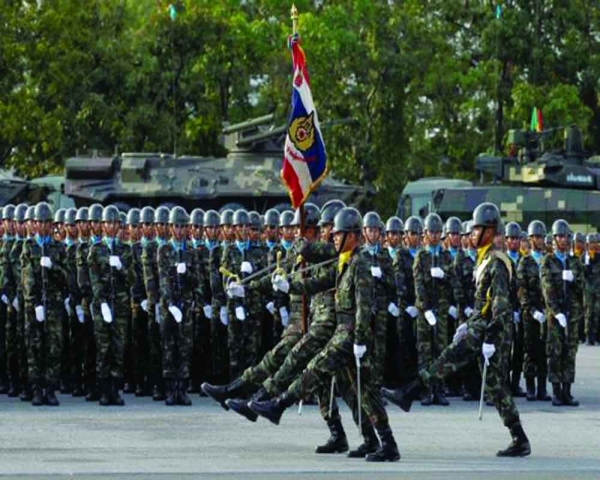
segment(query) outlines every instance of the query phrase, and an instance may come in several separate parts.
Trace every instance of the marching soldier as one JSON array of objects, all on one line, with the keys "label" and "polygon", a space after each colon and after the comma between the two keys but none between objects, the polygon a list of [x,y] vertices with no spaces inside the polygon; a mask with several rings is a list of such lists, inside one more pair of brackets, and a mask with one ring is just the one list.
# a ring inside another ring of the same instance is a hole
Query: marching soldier
[{"label": "marching soldier", "polygon": [[585,332],[587,339],[587,345],[594,346],[596,342],[600,317],[600,300],[599,296],[600,286],[600,256],[598,253],[600,239],[600,235],[596,233],[592,233],[587,235],[587,253],[585,257],[585,276],[586,280],[585,285],[586,298],[584,302],[586,307]]}]

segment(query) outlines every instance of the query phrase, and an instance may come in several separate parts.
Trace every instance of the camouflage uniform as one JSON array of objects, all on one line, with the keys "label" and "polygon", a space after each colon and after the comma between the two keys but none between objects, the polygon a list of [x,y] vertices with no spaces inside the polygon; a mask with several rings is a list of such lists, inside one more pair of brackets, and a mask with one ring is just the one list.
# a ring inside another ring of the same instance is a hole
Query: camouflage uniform
[{"label": "camouflage uniform", "polygon": [[[88,260],[90,278],[93,294],[92,308],[94,321],[97,351],[96,370],[99,379],[114,379],[117,383],[121,382],[124,376],[124,347],[127,324],[130,313],[129,287],[133,276],[131,266],[131,250],[129,246],[116,240],[110,240],[105,237],[102,241],[91,246],[89,251]],[[111,310],[113,319],[112,323],[107,323],[103,318],[100,306],[106,302]],[[119,270],[109,265],[110,256],[118,256],[123,267]]]},{"label": "camouflage uniform", "polygon": [[77,260],[76,258],[78,246],[77,242],[68,239],[65,245],[66,251],[66,258],[65,258],[67,274],[68,298],[69,312],[66,311],[69,322],[69,330],[71,342],[69,364],[71,366],[70,377],[74,385],[75,391],[79,392],[81,386],[85,384],[84,367],[84,363],[85,347],[84,343],[85,333],[85,317],[83,317],[83,323],[80,323],[77,313],[76,307],[81,304],[81,295],[77,278]]},{"label": "camouflage uniform", "polygon": [[598,331],[600,319],[600,254],[596,253],[593,257],[587,256],[585,262],[585,299],[584,303],[585,307],[585,334],[588,340],[589,344],[595,343],[598,338]]},{"label": "camouflage uniform", "polygon": [[[210,341],[211,357],[211,365],[210,369],[212,380],[216,383],[227,383],[230,377],[229,372],[229,352],[227,344],[228,332],[228,324],[231,320],[227,309],[227,305],[222,276],[219,270],[225,245],[216,241],[212,242],[207,240],[205,243],[207,250],[208,259],[207,272],[211,295],[212,314],[210,330],[211,337]],[[227,325],[222,319],[222,315],[227,318]]]},{"label": "camouflage uniform", "polygon": [[[17,288],[17,277],[14,275],[21,272],[15,272],[14,269],[19,267],[19,262],[12,263],[14,259],[11,254],[12,251],[17,244],[16,239],[12,237],[5,236],[4,240],[0,249],[0,291],[3,296],[3,302],[5,302],[6,314],[5,341],[6,357],[10,382],[13,387],[18,389],[21,382],[20,375],[20,363],[19,336],[18,319],[20,315],[18,307]],[[17,309],[13,304],[16,298]]]},{"label": "camouflage uniform", "polygon": [[418,356],[417,345],[416,320],[406,312],[407,307],[415,306],[416,302],[415,286],[413,272],[414,259],[419,251],[408,249],[401,249],[397,254],[393,264],[394,275],[396,278],[396,284],[398,288],[398,306],[400,310],[400,316],[396,322],[399,341],[399,363],[398,370],[400,383],[403,384],[415,377],[418,371]]},{"label": "camouflage uniform", "polygon": [[132,315],[132,347],[133,373],[137,387],[136,393],[139,395],[144,393],[144,386],[150,382],[149,348],[148,335],[148,315],[141,306],[141,302],[147,299],[142,266],[142,257],[143,249],[141,241],[131,244],[132,280],[130,292]]},{"label": "camouflage uniform", "polygon": [[[558,383],[573,384],[575,376],[575,360],[578,347],[578,327],[583,311],[583,286],[584,278],[583,267],[579,259],[566,255],[564,262],[558,258],[557,253],[544,256],[541,265],[541,274],[542,290],[546,306],[546,317],[548,325],[548,336],[546,346],[546,353],[548,357],[548,370],[550,382],[554,384]],[[574,282],[567,282],[562,279],[562,270],[572,270],[574,277]],[[555,317],[559,312],[567,317],[567,326],[566,330],[561,327]]]},{"label": "camouflage uniform", "polygon": [[[45,314],[45,320],[41,322],[36,320],[35,314],[28,318],[28,343],[29,353],[28,357],[29,377],[31,383],[39,386],[44,385],[52,390],[58,389],[60,374],[60,357],[62,349],[62,320],[64,308],[64,297],[67,274],[65,267],[65,256],[64,245],[48,239],[44,240],[38,238],[25,244],[21,253],[25,308],[32,311],[38,306],[44,306]],[[42,269],[40,262],[43,255],[51,259],[52,267]]]},{"label": "camouflage uniform", "polygon": [[513,312],[513,321],[511,329],[511,346],[510,355],[508,359],[510,372],[513,378],[507,373],[507,379],[510,383],[514,396],[522,396],[522,392],[519,385],[520,377],[523,370],[524,352],[524,329],[523,320],[521,317],[521,307],[518,292],[518,276],[517,271],[521,256],[518,252],[509,252],[506,253],[511,258],[512,264],[511,301]]}]

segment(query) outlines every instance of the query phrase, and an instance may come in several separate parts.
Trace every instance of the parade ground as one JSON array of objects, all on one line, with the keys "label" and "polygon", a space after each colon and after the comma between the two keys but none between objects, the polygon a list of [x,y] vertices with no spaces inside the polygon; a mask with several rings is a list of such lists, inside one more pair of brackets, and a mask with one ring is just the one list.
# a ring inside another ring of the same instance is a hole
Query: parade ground
[{"label": "parade ground", "polygon": [[[495,451],[509,444],[510,438],[493,407],[485,407],[483,421],[477,420],[477,403],[450,398],[451,407],[423,407],[417,404],[408,415],[392,405],[387,407],[403,459],[393,464],[372,464],[340,455],[324,456],[313,454],[313,448],[327,438],[328,431],[315,406],[305,406],[300,417],[295,407],[284,414],[280,427],[261,419],[253,424],[206,399],[193,396],[193,407],[167,407],[148,398],[125,397],[126,407],[103,407],[61,394],[61,407],[37,407],[0,395],[0,475],[4,478],[59,478],[65,476],[81,478],[175,479],[190,478],[282,479],[411,478],[434,479],[600,479],[600,347],[580,346],[574,395],[582,402],[579,408],[552,407],[550,403],[518,401],[524,427],[532,443],[532,456],[525,458],[495,458]],[[358,432],[352,425],[348,409],[342,405],[342,413],[351,448],[359,444]]]}]

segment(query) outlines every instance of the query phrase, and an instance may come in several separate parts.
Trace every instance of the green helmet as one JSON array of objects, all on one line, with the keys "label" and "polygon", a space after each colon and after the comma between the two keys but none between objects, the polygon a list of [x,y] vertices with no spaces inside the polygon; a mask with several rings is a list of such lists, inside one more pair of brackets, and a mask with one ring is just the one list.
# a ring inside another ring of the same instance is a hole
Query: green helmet
[{"label": "green helmet", "polygon": [[563,235],[567,236],[571,234],[570,226],[569,226],[568,222],[562,219],[558,219],[553,223],[552,228],[552,236]]},{"label": "green helmet", "polygon": [[430,213],[425,219],[424,223],[424,227],[427,232],[434,233],[443,231],[443,223],[441,218],[438,214],[434,213]]},{"label": "green helmet", "polygon": [[23,223],[25,220],[25,215],[27,211],[28,207],[26,204],[22,203],[15,207],[14,216],[14,220],[19,223]]},{"label": "green helmet", "polygon": [[175,206],[170,212],[169,219],[169,224],[174,225],[189,225],[189,216],[183,207],[179,206]]},{"label": "green helmet", "polygon": [[201,208],[196,208],[191,212],[190,219],[190,225],[194,226],[203,227],[204,212]]},{"label": "green helmet", "polygon": [[580,243],[585,243],[585,236],[584,234],[580,232],[576,232],[574,236],[574,241]]},{"label": "green helmet", "polygon": [[68,225],[72,226],[76,224],[76,220],[77,210],[76,208],[70,208],[66,210],[65,215],[64,222],[67,226]]},{"label": "green helmet", "polygon": [[277,227],[279,224],[280,219],[280,215],[278,211],[274,209],[270,209],[265,213],[264,220],[264,226],[267,227]]},{"label": "green helmet", "polygon": [[418,234],[419,235],[421,235],[423,231],[423,224],[422,220],[418,217],[414,216],[411,216],[406,220],[405,225],[405,231]]},{"label": "green helmet", "polygon": [[385,227],[386,232],[398,232],[403,233],[404,229],[404,226],[402,221],[399,217],[395,216],[391,216],[387,221]]},{"label": "green helmet", "polygon": [[[320,211],[318,207],[313,203],[306,203],[303,205],[304,213],[304,227],[316,227],[319,225],[320,217]],[[292,222],[292,226],[300,226],[300,207],[294,211],[294,217]]]},{"label": "green helmet", "polygon": [[94,204],[89,207],[88,214],[88,220],[91,222],[98,222],[102,221],[103,209],[102,205],[98,204]]},{"label": "green helmet", "polygon": [[371,211],[366,214],[363,220],[363,227],[366,228],[374,228],[381,229],[382,225],[382,222],[380,217],[378,213],[373,211]]},{"label": "green helmet", "polygon": [[500,231],[501,217],[500,212],[495,204],[486,202],[477,206],[473,213],[473,228],[482,226],[496,229],[496,231]]},{"label": "green helmet", "polygon": [[61,208],[57,210],[54,215],[54,222],[52,222],[56,224],[59,223],[64,223],[65,221],[65,216],[66,210],[65,208]]},{"label": "green helmet", "polygon": [[545,238],[545,244],[548,245],[552,245],[553,241],[553,239],[552,234],[548,233]]},{"label": "green helmet", "polygon": [[294,214],[295,213],[289,210],[285,210],[280,216],[280,222],[279,226],[282,227],[288,227],[293,226]]},{"label": "green helmet", "polygon": [[150,224],[154,223],[155,211],[152,207],[148,206],[146,206],[141,209],[140,214],[140,222],[143,224]]},{"label": "green helmet", "polygon": [[220,215],[220,226],[232,225],[233,223],[233,219],[234,211],[230,209],[225,209]]},{"label": "green helmet", "polygon": [[321,209],[321,217],[319,222],[319,226],[329,225],[333,225],[335,216],[341,209],[346,207],[346,205],[343,201],[335,199],[337,200],[331,200],[325,203]]},{"label": "green helmet", "polygon": [[169,218],[170,212],[169,208],[168,208],[164,206],[160,206],[155,210],[154,221],[155,224],[165,224],[169,223]]},{"label": "green helmet", "polygon": [[25,217],[24,219],[25,221],[34,220],[35,216],[35,206],[29,206],[26,211],[25,213]]},{"label": "green helmet", "polygon": [[544,223],[539,220],[535,220],[531,222],[530,223],[528,227],[527,232],[530,237],[533,236],[540,236],[545,237],[547,234],[546,227]]},{"label": "green helmet", "polygon": [[454,216],[447,219],[444,227],[447,234],[460,234],[462,230],[462,227],[461,220],[457,217]]},{"label": "green helmet", "polygon": [[600,240],[600,234],[596,233],[590,233],[587,235],[587,239],[586,239],[588,244],[593,243],[598,243]]},{"label": "green helmet", "polygon": [[127,215],[125,212],[121,211],[119,211],[119,220],[122,226],[127,224]]},{"label": "green helmet", "polygon": [[120,222],[120,213],[117,207],[113,205],[111,205],[104,208],[101,221],[105,223]]},{"label": "green helmet", "polygon": [[465,235],[469,235],[472,233],[473,229],[473,222],[472,220],[468,220],[468,221],[463,222],[462,227],[462,234]]},{"label": "green helmet", "polygon": [[255,229],[262,230],[263,222],[263,221],[260,214],[259,213],[255,211],[250,211],[249,214],[250,225],[252,229]]},{"label": "green helmet", "polygon": [[522,230],[519,224],[515,222],[509,222],[505,227],[505,237],[509,238],[512,237],[521,237]]},{"label": "green helmet", "polygon": [[7,204],[2,210],[2,220],[12,220],[14,217],[15,206],[11,204]]},{"label": "green helmet", "polygon": [[333,233],[344,232],[360,232],[363,227],[362,217],[359,211],[351,207],[344,207],[336,215],[334,219]]},{"label": "green helmet", "polygon": [[204,215],[203,221],[203,225],[205,228],[210,227],[219,227],[220,223],[220,216],[218,212],[214,210],[208,210]]},{"label": "green helmet", "polygon": [[137,227],[140,223],[141,211],[137,208],[131,208],[127,214],[127,224],[134,227]]},{"label": "green helmet", "polygon": [[232,225],[237,226],[249,226],[250,224],[250,220],[249,215],[247,211],[243,209],[237,209],[233,215],[232,220]]},{"label": "green helmet", "polygon": [[53,217],[52,213],[52,209],[48,203],[44,202],[40,202],[35,206],[34,215],[34,220],[42,222],[51,222]]},{"label": "green helmet", "polygon": [[77,211],[76,218],[76,222],[83,221],[88,221],[89,215],[89,211],[88,207],[80,207]]}]

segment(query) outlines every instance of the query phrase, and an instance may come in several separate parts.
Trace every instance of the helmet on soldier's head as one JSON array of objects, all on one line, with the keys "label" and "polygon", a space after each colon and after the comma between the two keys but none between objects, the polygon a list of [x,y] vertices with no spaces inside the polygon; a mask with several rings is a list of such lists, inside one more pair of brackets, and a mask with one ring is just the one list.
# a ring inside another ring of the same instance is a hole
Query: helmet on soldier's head
[{"label": "helmet on soldier's head", "polygon": [[293,226],[294,214],[295,213],[289,210],[285,210],[280,216],[280,227],[289,227]]},{"label": "helmet on soldier's head", "polygon": [[547,233],[545,224],[539,220],[533,220],[529,225],[527,231],[527,232],[530,237],[533,236],[540,236],[545,237]]},{"label": "helmet on soldier's head", "polygon": [[395,216],[391,216],[387,221],[385,227],[386,232],[390,233],[391,232],[398,232],[402,233],[404,230],[404,226],[402,221],[399,217]]},{"label": "helmet on soldier's head", "polygon": [[76,224],[76,221],[77,209],[73,208],[70,208],[66,210],[65,214],[64,223],[67,225],[72,226]]},{"label": "helmet on soldier's head", "polygon": [[250,224],[250,220],[249,215],[247,211],[243,209],[239,209],[234,212],[232,219],[232,225],[237,226],[249,226]]},{"label": "helmet on soldier's head", "polygon": [[220,223],[220,217],[218,213],[214,210],[209,210],[205,212],[203,219],[203,226],[206,228],[215,227],[219,227]]},{"label": "helmet on soldier's head", "polygon": [[140,224],[141,213],[139,209],[137,208],[134,208],[130,209],[127,215],[127,224],[131,226],[136,227]]},{"label": "helmet on soldier's head", "polygon": [[445,229],[447,234],[460,234],[462,229],[461,221],[458,217],[452,216],[454,217],[449,217],[446,221],[445,225]]},{"label": "helmet on soldier's head", "polygon": [[154,223],[155,211],[152,207],[148,206],[146,206],[141,209],[140,214],[140,222],[143,224],[150,224]]},{"label": "helmet on soldier's head", "polygon": [[371,211],[364,215],[363,222],[363,228],[375,228],[381,230],[382,224],[381,218],[377,212]]},{"label": "helmet on soldier's head", "polygon": [[111,223],[115,222],[120,223],[120,213],[117,207],[113,205],[108,205],[110,206],[105,207],[102,214],[102,223]]},{"label": "helmet on soldier's head", "polygon": [[34,220],[42,222],[52,222],[52,209],[48,203],[44,202],[40,202],[35,206],[34,215]]},{"label": "helmet on soldier's head", "polygon": [[500,212],[497,206],[492,203],[486,202],[477,206],[473,213],[473,228],[478,227],[484,227],[493,228],[497,231],[501,230],[499,227],[502,222]]},{"label": "helmet on soldier's head", "polygon": [[232,225],[233,221],[233,219],[234,211],[230,209],[226,209],[221,213],[220,218],[220,226]]},{"label": "helmet on soldier's head", "polygon": [[21,223],[25,221],[25,215],[28,208],[27,204],[21,203],[15,207],[14,216],[14,220],[19,223]]},{"label": "helmet on soldier's head", "polygon": [[84,221],[88,221],[89,210],[88,207],[80,207],[77,211],[75,220],[77,221],[75,222]]},{"label": "helmet on soldier's head", "polygon": [[[303,207],[304,211],[304,227],[317,227],[319,224],[321,214],[319,208],[315,204],[311,203],[305,203]],[[294,215],[292,226],[300,226],[300,208],[295,210]]]},{"label": "helmet on soldier's head", "polygon": [[121,224],[122,225],[126,225],[127,223],[127,215],[125,212],[121,211],[119,211],[119,221]]},{"label": "helmet on soldier's head", "polygon": [[424,224],[424,230],[430,233],[442,232],[443,228],[443,223],[439,215],[435,213],[429,213],[425,219]]},{"label": "helmet on soldier's head", "polygon": [[157,224],[168,224],[169,222],[170,209],[168,207],[164,206],[160,206],[155,210],[154,215],[154,223]]},{"label": "helmet on soldier's head", "polygon": [[325,203],[321,209],[321,217],[318,226],[332,225],[334,221],[335,216],[341,209],[346,207],[346,205],[343,201],[335,199],[337,200],[331,200]]},{"label": "helmet on soldier's head", "polygon": [[2,210],[2,220],[13,220],[14,216],[15,206],[11,204],[7,204]]},{"label": "helmet on soldier's head", "polygon": [[519,224],[515,222],[509,222],[505,227],[505,237],[509,238],[512,237],[521,237],[522,230]]},{"label": "helmet on soldier's head", "polygon": [[418,217],[414,216],[410,216],[406,221],[404,226],[405,228],[405,232],[415,233],[421,235],[423,231],[423,224],[422,220]]},{"label": "helmet on soldier's head", "polygon": [[201,208],[196,208],[191,212],[190,217],[190,225],[194,226],[201,227],[203,226],[204,218],[204,212]]},{"label": "helmet on soldier's head", "polygon": [[89,207],[88,212],[88,218],[90,222],[100,222],[102,219],[103,209],[102,205],[98,204],[94,204]]},{"label": "helmet on soldier's head", "polygon": [[248,215],[249,215],[250,227],[257,230],[262,230],[263,225],[263,221],[261,216],[258,212],[254,211],[250,211]]},{"label": "helmet on soldier's head", "polygon": [[585,236],[584,234],[580,232],[576,232],[574,236],[574,241],[578,243],[585,243]]},{"label": "helmet on soldier's head", "polygon": [[29,206],[26,211],[24,219],[25,221],[34,220],[35,216],[34,211],[35,213],[35,206]]},{"label": "helmet on soldier's head", "polygon": [[62,208],[61,208],[57,210],[54,215],[54,222],[52,222],[56,224],[59,223],[64,223],[65,219],[65,217],[66,209]]},{"label": "helmet on soldier's head", "polygon": [[267,227],[276,227],[279,225],[280,215],[278,211],[274,209],[270,209],[265,212],[264,221],[264,226]]},{"label": "helmet on soldier's head", "polygon": [[568,222],[562,219],[558,219],[553,223],[552,228],[552,236],[556,236],[561,235],[568,236],[571,234],[571,230],[569,225]]},{"label": "helmet on soldier's head", "polygon": [[343,232],[347,233],[356,232],[358,233],[362,230],[363,226],[362,216],[358,210],[352,207],[344,207],[336,215],[334,219],[334,225],[332,231],[334,233]]},{"label": "helmet on soldier's head", "polygon": [[586,239],[588,244],[594,243],[598,243],[600,236],[598,233],[589,233]]},{"label": "helmet on soldier's head", "polygon": [[189,225],[189,217],[187,213],[184,208],[180,206],[175,206],[170,212],[169,216],[168,223],[172,225]]},{"label": "helmet on soldier's head", "polygon": [[462,226],[461,235],[469,235],[472,233],[473,225],[472,227],[473,223],[472,220],[468,220],[470,221],[466,221],[462,222]]}]

